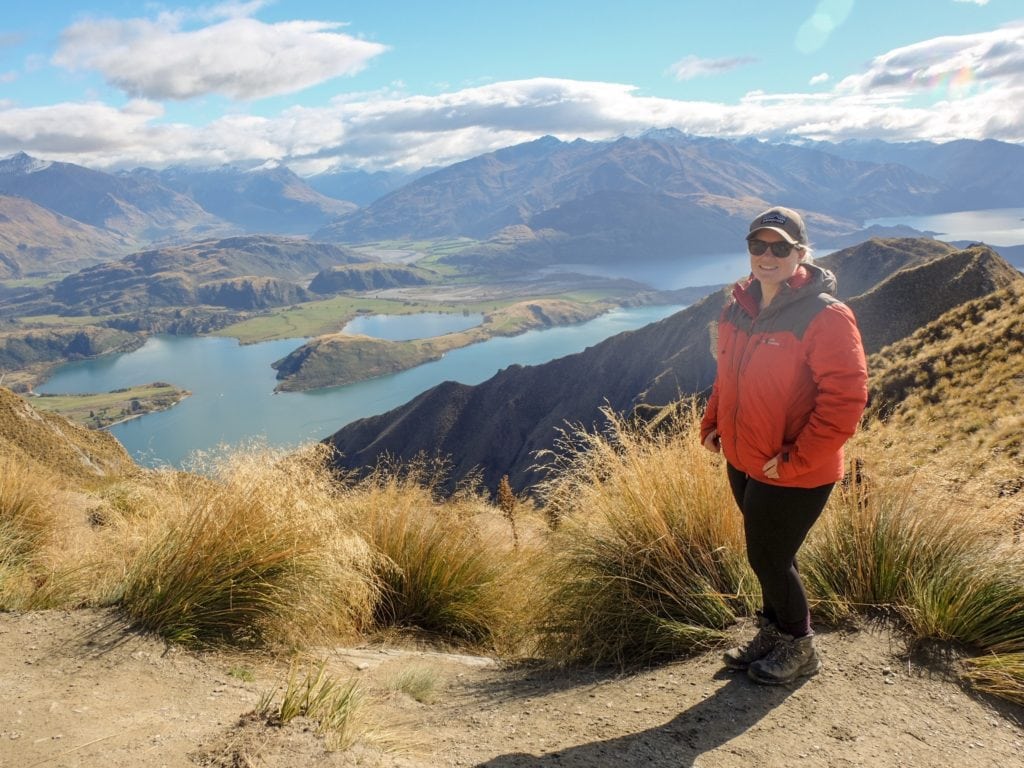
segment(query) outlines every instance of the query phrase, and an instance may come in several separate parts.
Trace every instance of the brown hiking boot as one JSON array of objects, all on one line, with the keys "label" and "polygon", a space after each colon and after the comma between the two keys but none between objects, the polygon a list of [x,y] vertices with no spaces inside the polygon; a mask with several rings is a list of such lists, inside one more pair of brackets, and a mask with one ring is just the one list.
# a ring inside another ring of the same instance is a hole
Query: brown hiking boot
[{"label": "brown hiking boot", "polygon": [[728,668],[739,670],[746,670],[750,664],[768,655],[781,639],[782,634],[775,624],[762,616],[758,616],[759,629],[756,635],[745,644],[725,651],[723,655],[723,661]]},{"label": "brown hiking boot", "polygon": [[814,644],[813,634],[797,638],[780,632],[780,639],[776,646],[764,657],[750,664],[747,670],[749,677],[756,682],[766,684],[784,684],[805,676],[813,675],[819,671],[821,663]]}]

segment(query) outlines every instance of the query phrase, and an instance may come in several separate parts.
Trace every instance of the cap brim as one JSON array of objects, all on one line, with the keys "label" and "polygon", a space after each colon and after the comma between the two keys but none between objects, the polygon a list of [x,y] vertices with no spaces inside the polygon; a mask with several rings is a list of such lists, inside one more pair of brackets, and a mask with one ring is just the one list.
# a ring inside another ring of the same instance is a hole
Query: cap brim
[{"label": "cap brim", "polygon": [[764,227],[760,227],[747,235],[746,239],[749,240],[755,237],[759,232],[767,230],[775,232],[782,236],[790,245],[800,245],[800,243],[792,237],[789,233],[782,229],[775,227],[766,226]]}]

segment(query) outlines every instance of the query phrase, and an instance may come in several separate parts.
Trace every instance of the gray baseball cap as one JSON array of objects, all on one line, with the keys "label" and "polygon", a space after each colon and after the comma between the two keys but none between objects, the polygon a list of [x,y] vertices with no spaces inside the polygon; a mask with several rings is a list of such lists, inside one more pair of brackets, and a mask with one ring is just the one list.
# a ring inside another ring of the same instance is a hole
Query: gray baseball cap
[{"label": "gray baseball cap", "polygon": [[758,231],[767,229],[776,232],[786,239],[790,244],[806,246],[808,242],[806,227],[800,214],[789,208],[776,206],[757,215],[751,223],[747,237],[750,241]]}]

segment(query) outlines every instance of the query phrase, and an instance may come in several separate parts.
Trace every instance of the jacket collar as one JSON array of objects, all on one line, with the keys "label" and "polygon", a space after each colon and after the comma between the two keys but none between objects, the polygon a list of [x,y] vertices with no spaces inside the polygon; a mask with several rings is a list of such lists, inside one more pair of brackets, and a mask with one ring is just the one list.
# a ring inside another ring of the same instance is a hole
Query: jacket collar
[{"label": "jacket collar", "polygon": [[[814,264],[799,264],[795,274],[781,286],[779,293],[772,303],[771,307],[782,306],[809,294],[813,296],[824,292],[834,296],[838,285],[834,274],[827,270]],[[752,319],[760,315],[761,284],[751,275],[736,283],[732,292],[732,297]]]}]

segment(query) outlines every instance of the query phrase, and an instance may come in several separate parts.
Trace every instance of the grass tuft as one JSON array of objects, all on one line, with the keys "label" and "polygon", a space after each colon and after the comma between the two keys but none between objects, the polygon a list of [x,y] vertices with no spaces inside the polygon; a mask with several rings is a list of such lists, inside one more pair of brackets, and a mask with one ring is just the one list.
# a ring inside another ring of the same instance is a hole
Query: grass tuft
[{"label": "grass tuft", "polygon": [[1024,651],[1014,653],[992,654],[975,657],[967,660],[967,670],[964,675],[968,682],[977,689],[1024,706]]},{"label": "grass tuft", "polygon": [[359,718],[364,700],[358,681],[354,679],[344,683],[340,682],[327,672],[325,662],[321,662],[314,668],[306,669],[300,680],[297,666],[293,665],[279,702],[275,702],[275,692],[271,691],[262,696],[257,706],[257,714],[272,725],[283,726],[300,717],[308,718],[316,724],[318,732],[323,735],[330,749],[345,750],[357,740],[359,733]]},{"label": "grass tuft", "polygon": [[32,610],[79,605],[89,579],[80,561],[81,549],[73,540],[66,508],[67,495],[55,477],[8,457],[0,457],[0,610]]},{"label": "grass tuft", "polygon": [[664,435],[629,427],[608,411],[609,429],[601,435],[580,431],[567,435],[564,445],[571,447],[545,486],[549,518],[559,521],[551,546],[546,574],[548,590],[539,621],[541,651],[554,659],[594,663],[635,664],[707,648],[720,642],[739,612],[750,611],[757,598],[756,583],[745,561],[741,519],[734,509],[723,469],[705,456],[699,442],[698,406],[691,401],[676,430]]},{"label": "grass tuft", "polygon": [[434,700],[437,690],[437,675],[435,671],[422,666],[416,666],[402,670],[395,678],[392,685],[393,690],[405,693],[418,702],[423,703],[429,703]]},{"label": "grass tuft", "polygon": [[285,457],[269,452],[242,453],[218,467],[213,477],[166,471],[155,476],[164,505],[155,533],[142,545],[126,571],[120,605],[137,626],[182,644],[262,644],[301,638],[306,643],[319,634],[351,634],[367,622],[375,594],[366,573],[368,557],[364,544],[345,529],[338,515],[337,492],[326,483],[317,451]]},{"label": "grass tuft", "polygon": [[373,616],[379,628],[419,629],[443,638],[491,646],[500,642],[501,629],[510,619],[509,589],[519,571],[507,526],[495,527],[485,518],[496,518],[495,511],[479,499],[464,495],[443,505],[435,500],[430,482],[425,483],[415,467],[405,474],[378,473],[365,481],[347,497],[359,530],[375,553],[374,574],[380,594]]}]

